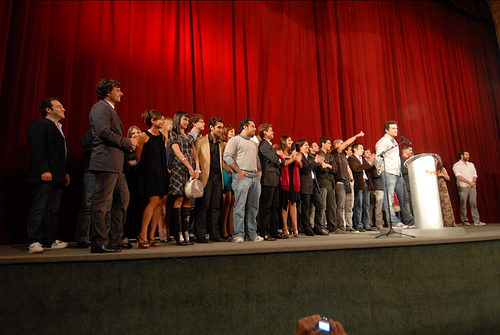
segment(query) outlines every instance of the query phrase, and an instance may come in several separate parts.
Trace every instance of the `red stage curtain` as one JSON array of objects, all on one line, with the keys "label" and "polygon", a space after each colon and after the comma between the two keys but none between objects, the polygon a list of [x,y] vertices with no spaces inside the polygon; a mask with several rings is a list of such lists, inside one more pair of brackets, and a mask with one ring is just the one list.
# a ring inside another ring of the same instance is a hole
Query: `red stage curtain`
[{"label": "red stage curtain", "polygon": [[[68,111],[63,126],[70,142],[70,157],[73,168],[73,183],[62,202],[61,236],[71,240],[76,222],[81,190],[81,158],[80,137],[89,127],[88,114],[95,101],[95,85],[101,77],[115,78],[121,82],[125,94],[118,108],[125,128],[135,123],[145,129],[139,118],[144,109],[157,108],[170,117],[178,110],[200,113],[207,117],[218,115],[234,126],[242,117],[253,117],[257,123],[272,123],[277,137],[286,133],[297,139],[318,140],[321,135],[345,139],[362,130],[367,134],[362,140],[366,147],[372,147],[382,135],[382,123],[391,119],[399,121],[400,133],[413,141],[415,151],[440,153],[449,172],[459,149],[468,148],[479,173],[479,208],[482,219],[487,222],[500,222],[498,195],[500,163],[499,118],[499,79],[498,48],[493,25],[464,15],[436,2],[423,1],[166,1],[0,1],[1,30],[0,35],[0,83],[4,130],[1,172],[2,181],[0,243],[22,242],[25,236],[26,211],[29,205],[29,190],[24,183],[29,157],[26,128],[31,119],[39,118],[38,106],[45,97],[58,96]],[[456,191],[453,177],[450,190],[455,207],[455,218],[459,221]]]}]

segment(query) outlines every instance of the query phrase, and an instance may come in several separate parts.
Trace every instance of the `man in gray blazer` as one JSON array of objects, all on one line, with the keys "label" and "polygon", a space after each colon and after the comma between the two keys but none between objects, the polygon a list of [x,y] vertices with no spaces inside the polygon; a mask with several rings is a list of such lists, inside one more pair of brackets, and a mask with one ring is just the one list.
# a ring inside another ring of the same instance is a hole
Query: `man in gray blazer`
[{"label": "man in gray blazer", "polygon": [[[123,227],[130,196],[125,176],[123,171],[124,163],[124,153],[135,149],[137,145],[137,140],[125,138],[123,134],[123,125],[115,109],[115,104],[121,101],[122,92],[119,82],[105,78],[100,80],[96,88],[98,102],[92,107],[89,118],[92,126],[93,144],[89,168],[95,175],[95,188],[90,211],[91,219],[91,253],[104,253],[120,251],[123,237]],[[106,225],[106,212],[110,202],[112,202],[110,227],[109,234]]]}]

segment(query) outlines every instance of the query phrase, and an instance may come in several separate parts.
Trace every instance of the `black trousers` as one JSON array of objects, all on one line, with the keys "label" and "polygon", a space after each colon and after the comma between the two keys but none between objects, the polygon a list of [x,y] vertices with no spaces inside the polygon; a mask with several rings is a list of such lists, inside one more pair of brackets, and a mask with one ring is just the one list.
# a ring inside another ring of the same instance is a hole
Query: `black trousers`
[{"label": "black trousers", "polygon": [[58,222],[56,216],[59,210],[62,191],[64,184],[62,183],[41,183],[33,185],[32,196],[32,202],[28,212],[27,229],[28,236],[27,245],[37,242],[41,243],[45,247],[50,247],[55,240]]},{"label": "black trousers", "polygon": [[196,238],[204,238],[206,233],[210,234],[210,238],[221,238],[219,226],[220,215],[222,203],[222,181],[220,176],[214,175],[215,176],[210,175],[204,190],[203,197],[196,200],[196,207],[197,207],[195,224],[196,230]]},{"label": "black trousers", "polygon": [[276,236],[279,227],[281,209],[280,202],[280,192],[279,185],[274,187],[261,185],[261,193],[259,201],[259,232],[262,237],[266,236]]},{"label": "black trousers", "polygon": [[314,230],[319,231],[323,228],[321,220],[323,212],[324,211],[322,198],[320,192],[314,188],[313,194],[300,194],[301,200],[301,216],[300,216],[302,224],[306,233],[309,231],[309,227],[311,227],[310,218],[311,201],[315,207],[314,226]]}]

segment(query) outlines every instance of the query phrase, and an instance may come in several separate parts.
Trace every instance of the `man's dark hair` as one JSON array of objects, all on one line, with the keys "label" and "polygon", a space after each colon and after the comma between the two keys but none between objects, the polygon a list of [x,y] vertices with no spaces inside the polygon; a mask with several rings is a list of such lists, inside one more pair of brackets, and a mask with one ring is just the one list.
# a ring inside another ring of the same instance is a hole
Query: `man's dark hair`
[{"label": "man's dark hair", "polygon": [[245,118],[241,120],[238,126],[238,130],[237,132],[239,135],[244,128],[244,126],[249,126],[250,122],[254,122],[255,121],[251,118]]},{"label": "man's dark hair", "polygon": [[180,122],[183,117],[185,117],[189,118],[190,116],[187,112],[181,111],[179,111],[175,113],[173,119],[173,124],[172,131],[176,132],[177,134],[181,134],[180,127],[179,129]]},{"label": "man's dark hair", "polygon": [[52,109],[52,101],[56,100],[60,101],[58,100],[60,99],[53,97],[43,100],[40,106],[40,112],[44,118],[45,116],[46,118],[47,114],[46,108],[48,108]]},{"label": "man's dark hair", "polygon": [[311,141],[308,143],[311,148],[313,144],[318,142],[315,141]]},{"label": "man's dark hair", "polygon": [[320,138],[319,143],[320,149],[322,145],[322,144],[328,142],[326,141],[331,141],[331,138],[324,136]]},{"label": "man's dark hair", "polygon": [[402,151],[408,149],[408,148],[412,148],[412,145],[405,144],[407,145],[403,145],[401,148]]},{"label": "man's dark hair", "polygon": [[464,150],[459,151],[458,155],[458,159],[461,160],[463,155],[467,152],[467,153],[471,153],[466,149],[462,149]]},{"label": "man's dark hair", "polygon": [[96,88],[97,98],[97,99],[102,100],[113,90],[114,87],[119,88],[121,87],[119,82],[112,79],[104,78],[99,81]]},{"label": "man's dark hair", "polygon": [[292,144],[292,149],[294,149],[298,152],[300,152],[300,149],[305,145],[303,144],[308,143],[307,139],[300,139],[297,141],[293,143],[295,144]]},{"label": "man's dark hair", "polygon": [[364,151],[363,149],[364,152],[368,151],[372,151],[371,150],[369,147],[364,147]]},{"label": "man's dark hair", "polygon": [[326,157],[326,153],[320,150],[321,151],[319,151],[315,154],[321,157]]},{"label": "man's dark hair", "polygon": [[223,125],[225,122],[225,121],[219,117],[216,117],[214,116],[209,119],[209,128],[210,126],[215,127],[218,122],[222,123]]},{"label": "man's dark hair", "polygon": [[[358,149],[359,146],[363,146],[363,144],[361,143],[356,143],[352,145],[352,148],[353,150]],[[345,148],[347,149],[345,150],[347,150],[349,146]]]},{"label": "man's dark hair", "polygon": [[397,122],[393,120],[389,120],[391,121],[387,121],[384,125],[384,135],[387,129],[388,131],[389,129],[391,124],[392,125],[397,125]]}]

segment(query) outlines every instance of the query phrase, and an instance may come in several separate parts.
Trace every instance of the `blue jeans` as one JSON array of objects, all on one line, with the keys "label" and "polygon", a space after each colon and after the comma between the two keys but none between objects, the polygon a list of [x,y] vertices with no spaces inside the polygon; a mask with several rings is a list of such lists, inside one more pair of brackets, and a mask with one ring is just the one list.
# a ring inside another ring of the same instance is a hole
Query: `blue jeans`
[{"label": "blue jeans", "polygon": [[370,227],[370,216],[369,212],[370,206],[370,191],[366,185],[365,190],[354,189],[354,205],[353,220],[353,224],[356,229],[360,228],[369,229]]},{"label": "blue jeans", "polygon": [[[252,177],[237,178],[235,174],[233,174],[232,188],[233,188],[235,195],[234,211],[233,215],[234,223],[234,230],[233,239],[237,237],[245,237],[245,233],[247,235],[248,239],[253,241],[258,236],[257,231],[257,216],[259,209],[259,201],[261,190],[260,178],[256,177],[250,178]],[[245,221],[246,223],[246,229],[245,229]]]},{"label": "blue jeans", "polygon": [[[396,192],[400,205],[402,217],[405,224],[410,225],[414,225],[414,219],[410,211],[409,206],[408,194],[407,193],[403,177],[400,175],[395,175],[384,171],[380,174],[384,182],[384,191],[388,192],[389,199],[390,205],[390,213],[391,217],[392,225],[402,222],[395,214],[394,209],[392,205],[394,200],[394,192]],[[389,205],[387,202],[387,196],[384,196],[384,208],[387,214],[389,212]],[[387,190],[386,187],[386,180],[387,182]]]}]

